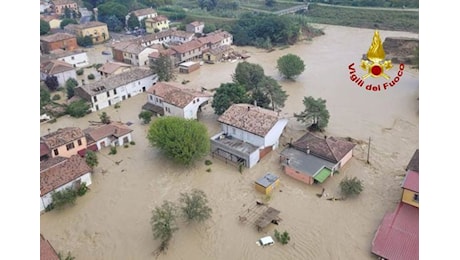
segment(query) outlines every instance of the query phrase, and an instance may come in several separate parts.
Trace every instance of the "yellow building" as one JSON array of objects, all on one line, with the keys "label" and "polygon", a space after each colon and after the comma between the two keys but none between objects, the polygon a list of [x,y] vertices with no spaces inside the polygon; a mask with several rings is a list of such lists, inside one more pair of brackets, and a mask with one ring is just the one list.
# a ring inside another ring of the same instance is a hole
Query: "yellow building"
[{"label": "yellow building", "polygon": [[146,32],[149,33],[155,33],[155,31],[160,31],[169,29],[169,21],[167,17],[161,15],[152,18],[148,18],[145,20],[145,24]]},{"label": "yellow building", "polygon": [[271,173],[267,173],[266,175],[258,179],[255,183],[255,189],[264,194],[267,195],[271,194],[275,188],[279,186],[279,177]]},{"label": "yellow building", "polygon": [[87,23],[81,24],[70,24],[66,26],[65,25],[65,30],[79,37],[91,36],[93,43],[94,44],[98,44],[106,42],[110,37],[108,29],[107,24],[100,22],[96,21],[92,21]]},{"label": "yellow building", "polygon": [[409,170],[406,175],[402,186],[403,190],[402,197],[402,202],[414,206],[418,208],[419,206],[419,173],[415,171]]}]

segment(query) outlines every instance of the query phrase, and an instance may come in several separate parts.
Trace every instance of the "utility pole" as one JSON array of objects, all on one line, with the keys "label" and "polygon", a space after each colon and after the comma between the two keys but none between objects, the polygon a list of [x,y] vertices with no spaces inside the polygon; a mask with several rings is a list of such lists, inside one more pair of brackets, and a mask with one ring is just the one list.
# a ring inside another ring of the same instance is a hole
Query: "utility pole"
[{"label": "utility pole", "polygon": [[371,137],[369,137],[368,151],[367,158],[367,162],[369,165],[369,157],[370,151],[371,141]]}]

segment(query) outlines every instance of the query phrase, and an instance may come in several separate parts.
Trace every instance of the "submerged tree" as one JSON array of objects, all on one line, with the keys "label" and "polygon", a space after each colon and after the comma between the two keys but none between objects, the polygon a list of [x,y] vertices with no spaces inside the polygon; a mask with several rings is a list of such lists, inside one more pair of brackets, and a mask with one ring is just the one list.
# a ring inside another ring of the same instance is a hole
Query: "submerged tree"
[{"label": "submerged tree", "polygon": [[153,60],[153,61],[150,67],[154,73],[156,73],[158,77],[158,81],[170,81],[175,79],[176,77],[174,65],[171,59],[168,55],[161,53],[160,53],[159,57]]},{"label": "submerged tree", "polygon": [[213,96],[213,100],[211,105],[213,108],[216,115],[222,115],[232,104],[245,103],[249,102],[249,97],[246,92],[246,89],[242,86],[236,83],[222,83]]},{"label": "submerged tree", "polygon": [[207,205],[208,201],[206,194],[202,190],[194,189],[189,193],[181,193],[179,201],[181,202],[181,210],[183,215],[188,222],[195,221],[202,222],[206,220],[211,217],[212,209]]},{"label": "submerged tree", "polygon": [[96,167],[98,164],[98,159],[97,155],[94,151],[90,150],[87,150],[85,156],[85,160],[88,165],[92,168]]},{"label": "submerged tree", "polygon": [[277,70],[278,68],[280,74],[284,76],[287,79],[292,79],[296,77],[302,73],[305,69],[305,65],[303,61],[299,56],[292,54],[286,54],[278,59],[277,62]]},{"label": "submerged tree", "polygon": [[363,190],[363,188],[362,181],[355,177],[352,178],[346,177],[340,182],[340,186],[342,194],[346,196],[346,197],[351,196],[356,196],[360,194]]},{"label": "submerged tree", "polygon": [[154,239],[160,239],[161,241],[160,251],[165,251],[172,236],[174,232],[178,230],[176,222],[177,214],[177,209],[174,203],[168,201],[164,201],[161,207],[156,207],[152,212],[152,216],[150,222],[152,229]]},{"label": "submerged tree", "polygon": [[299,121],[307,125],[310,131],[315,131],[319,130],[320,131],[324,130],[327,126],[330,118],[329,112],[326,107],[326,100],[320,98],[316,99],[310,96],[308,97],[304,97],[303,102],[305,108],[302,112],[298,114],[294,113],[294,117]]}]

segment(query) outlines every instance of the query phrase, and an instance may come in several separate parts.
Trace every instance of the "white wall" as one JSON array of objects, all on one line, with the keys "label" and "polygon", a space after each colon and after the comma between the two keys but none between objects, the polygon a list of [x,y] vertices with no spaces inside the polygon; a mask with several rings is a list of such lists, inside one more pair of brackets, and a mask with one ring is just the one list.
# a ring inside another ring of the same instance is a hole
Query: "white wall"
[{"label": "white wall", "polygon": [[[86,186],[90,186],[92,184],[91,177],[91,173],[89,172],[74,180],[55,189],[54,192],[56,192],[63,190],[67,188],[72,188],[73,183],[78,182],[76,181],[81,180],[81,183],[86,183]],[[52,195],[53,191],[52,191],[40,197],[40,212],[44,211],[47,206],[52,202]]]},{"label": "white wall", "polygon": [[171,116],[184,117],[184,112],[182,109],[165,102],[163,104],[165,116]]},{"label": "white wall", "polygon": [[272,128],[267,134],[265,137],[264,147],[270,146],[274,146],[273,149],[276,149],[278,145],[279,139],[284,129],[288,122],[288,119],[280,119]]},{"label": "white wall", "polygon": [[197,115],[199,106],[211,98],[207,97],[200,97],[193,100],[196,102],[193,102],[193,101],[186,106],[184,108],[184,118],[189,119],[197,119]]},{"label": "white wall", "polygon": [[83,67],[85,67],[89,65],[87,54],[86,52],[82,52],[84,53],[80,53],[60,58],[59,60],[66,62],[78,68]]},{"label": "white wall", "polygon": [[249,164],[249,168],[251,168],[258,163],[260,154],[259,150],[258,149],[251,154],[250,155]]},{"label": "white wall", "polygon": [[235,137],[239,139],[254,145],[258,147],[264,146],[264,138],[259,136],[242,130],[225,124],[222,124],[222,130],[223,132]]}]

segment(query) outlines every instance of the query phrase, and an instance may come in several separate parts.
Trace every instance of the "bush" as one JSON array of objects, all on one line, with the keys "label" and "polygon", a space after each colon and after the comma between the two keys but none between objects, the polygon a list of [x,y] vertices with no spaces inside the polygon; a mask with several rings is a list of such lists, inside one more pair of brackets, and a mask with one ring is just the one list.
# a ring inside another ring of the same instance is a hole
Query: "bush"
[{"label": "bush", "polygon": [[115,147],[111,147],[110,150],[109,155],[115,155],[117,152],[117,148]]},{"label": "bush", "polygon": [[124,148],[128,148],[129,146],[128,142],[127,144],[126,142],[124,145]]},{"label": "bush", "polygon": [[130,142],[131,145],[135,145],[135,142],[133,141]]},{"label": "bush", "polygon": [[83,100],[78,100],[80,101],[75,101],[70,104],[69,105],[66,109],[66,111],[70,116],[74,117],[79,118],[84,116],[90,112],[90,106]]},{"label": "bush", "polygon": [[138,116],[139,119],[142,119],[143,123],[146,124],[150,123],[151,122],[151,118],[153,115],[153,113],[152,112],[147,110],[143,110],[143,112],[142,110]]},{"label": "bush", "polygon": [[212,165],[212,161],[208,160],[205,160],[205,165],[208,165],[206,166],[211,165]]},{"label": "bush", "polygon": [[77,196],[77,192],[71,188],[67,188],[67,189],[55,192],[52,193],[52,199],[54,207],[59,209],[69,204],[74,204]]},{"label": "bush", "polygon": [[207,172],[211,172],[211,168],[209,168],[205,171]]},{"label": "bush", "polygon": [[95,75],[91,73],[92,74],[90,74],[86,77],[90,80],[94,80],[95,79]]},{"label": "bush", "polygon": [[95,68],[97,69],[103,66],[103,64],[97,63],[99,64],[95,64],[94,67]]},{"label": "bush", "polygon": [[120,108],[120,103],[116,103],[114,106],[115,110],[116,109]]},{"label": "bush", "polygon": [[77,191],[78,196],[82,196],[86,193],[88,189],[85,182],[81,183],[81,184],[78,190]]},{"label": "bush", "polygon": [[56,95],[53,95],[52,100],[54,101],[62,99],[60,98],[62,97],[58,94],[54,94]]},{"label": "bush", "polygon": [[83,75],[84,71],[84,70],[85,69],[81,68],[77,70],[76,69],[76,74],[80,76],[81,75]]},{"label": "bush", "polygon": [[275,233],[274,235],[277,241],[284,245],[288,244],[289,240],[290,242],[290,237],[288,232],[286,231],[285,231],[282,233],[278,232],[275,228]]},{"label": "bush", "polygon": [[356,177],[351,178],[345,177],[340,183],[340,185],[341,191],[344,196],[356,196],[360,194],[362,192],[363,188],[362,181],[360,180]]}]

